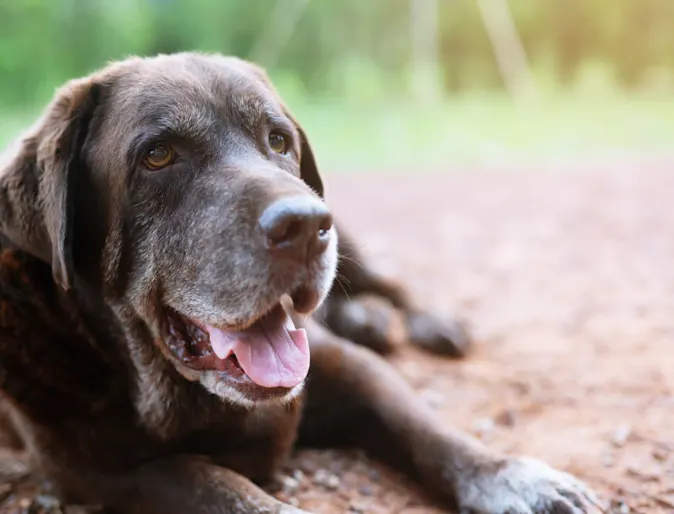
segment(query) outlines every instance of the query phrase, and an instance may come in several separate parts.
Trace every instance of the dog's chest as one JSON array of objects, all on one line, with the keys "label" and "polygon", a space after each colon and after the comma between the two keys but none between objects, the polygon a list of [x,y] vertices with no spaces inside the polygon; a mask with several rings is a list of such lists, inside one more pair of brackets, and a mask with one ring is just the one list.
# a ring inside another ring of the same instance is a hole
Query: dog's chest
[{"label": "dog's chest", "polygon": [[222,413],[222,418],[201,430],[197,430],[185,437],[175,450],[180,452],[207,455],[219,464],[242,474],[254,480],[264,481],[270,477],[292,450],[295,440],[301,412],[300,401],[296,400],[287,405],[271,404],[261,406],[251,411]]}]

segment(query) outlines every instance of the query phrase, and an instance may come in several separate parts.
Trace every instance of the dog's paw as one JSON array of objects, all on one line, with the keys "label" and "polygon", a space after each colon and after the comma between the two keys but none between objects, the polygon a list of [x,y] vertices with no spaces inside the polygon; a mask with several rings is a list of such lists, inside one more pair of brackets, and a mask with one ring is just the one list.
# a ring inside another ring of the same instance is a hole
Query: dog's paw
[{"label": "dog's paw", "polygon": [[441,317],[424,310],[410,310],[397,308],[385,297],[373,294],[363,294],[347,299],[334,299],[326,303],[318,314],[331,331],[341,337],[367,347],[382,355],[388,354],[401,344],[407,341],[433,353],[459,358],[465,356],[471,348],[473,340],[466,321],[451,317]]},{"label": "dog's paw", "polygon": [[380,296],[363,294],[348,300],[334,303],[331,307],[326,317],[326,321],[330,329],[339,336],[371,349],[380,354],[388,354],[407,339],[407,334],[403,316],[389,301]]},{"label": "dog's paw", "polygon": [[516,458],[508,461],[496,471],[477,473],[472,479],[459,487],[457,500],[462,514],[592,514],[604,511],[596,495],[582,482],[571,475],[554,469],[542,462],[531,458]]},{"label": "dog's paw", "polygon": [[407,314],[406,323],[409,339],[412,343],[432,352],[457,358],[464,357],[472,347],[472,337],[466,322],[458,319],[442,319],[426,311],[415,311]]}]

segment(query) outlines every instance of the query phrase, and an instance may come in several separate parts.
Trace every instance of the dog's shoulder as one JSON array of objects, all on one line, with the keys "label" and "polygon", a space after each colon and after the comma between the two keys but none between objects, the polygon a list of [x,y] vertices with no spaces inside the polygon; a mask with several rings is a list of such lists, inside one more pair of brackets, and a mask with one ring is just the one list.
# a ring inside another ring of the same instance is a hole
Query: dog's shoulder
[{"label": "dog's shoulder", "polygon": [[50,299],[54,294],[49,268],[43,263],[17,248],[13,247],[4,237],[0,235],[0,326],[3,336],[13,335],[19,337],[44,321],[49,309]]},{"label": "dog's shoulder", "polygon": [[82,326],[53,282],[49,266],[8,243],[4,238],[0,238],[0,385],[1,391],[30,416],[48,423],[63,416],[69,410],[90,411],[93,405],[111,391],[107,380],[111,375],[104,357],[86,336]]}]

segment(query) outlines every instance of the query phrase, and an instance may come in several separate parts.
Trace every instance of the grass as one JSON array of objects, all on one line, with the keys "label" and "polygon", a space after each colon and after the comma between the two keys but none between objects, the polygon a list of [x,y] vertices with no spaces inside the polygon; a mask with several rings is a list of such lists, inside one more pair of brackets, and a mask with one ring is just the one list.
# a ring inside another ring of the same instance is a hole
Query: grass
[{"label": "grass", "polygon": [[[290,102],[295,114],[305,127],[323,169],[332,172],[376,170],[411,171],[446,168],[459,164],[527,159],[556,159],[622,153],[668,152],[674,148],[674,102],[642,96],[627,97],[616,94],[583,97],[558,95],[526,105],[517,105],[501,94],[473,94],[450,99],[437,105],[416,107],[408,102],[391,102],[365,106],[347,105],[322,101],[311,104]],[[6,144],[34,119],[26,113],[0,115],[0,146]]]},{"label": "grass", "polygon": [[554,159],[624,153],[666,152],[674,150],[674,103],[645,98],[584,98],[558,97],[519,107],[503,96],[476,95],[456,99],[428,108],[418,108],[400,104],[365,110],[352,110],[331,106],[318,106],[297,109],[299,118],[305,126],[320,159],[330,170],[369,169],[408,170],[435,168],[445,168],[449,165],[489,161],[504,161],[522,159]]}]

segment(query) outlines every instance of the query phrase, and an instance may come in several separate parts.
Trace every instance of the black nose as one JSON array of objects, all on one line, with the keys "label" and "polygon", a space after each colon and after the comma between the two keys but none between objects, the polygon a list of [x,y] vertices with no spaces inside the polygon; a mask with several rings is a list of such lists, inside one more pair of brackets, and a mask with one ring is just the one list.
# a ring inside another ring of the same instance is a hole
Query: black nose
[{"label": "black nose", "polygon": [[259,220],[259,224],[267,238],[269,248],[303,263],[325,251],[329,240],[329,233],[333,222],[331,213],[323,202],[310,196],[297,196],[278,200],[265,209]]}]

